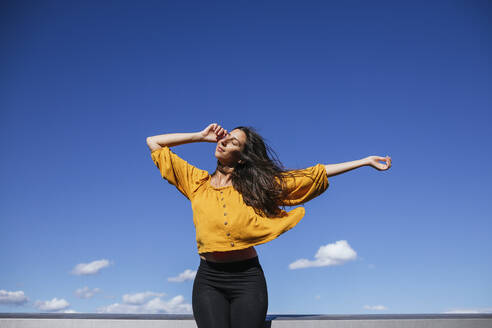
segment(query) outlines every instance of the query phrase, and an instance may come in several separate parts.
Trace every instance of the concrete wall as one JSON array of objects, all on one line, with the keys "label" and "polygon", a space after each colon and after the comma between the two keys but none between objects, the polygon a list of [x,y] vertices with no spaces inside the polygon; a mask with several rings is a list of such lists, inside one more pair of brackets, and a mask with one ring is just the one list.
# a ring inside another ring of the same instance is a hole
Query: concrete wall
[{"label": "concrete wall", "polygon": [[[392,315],[268,315],[265,324],[265,328],[293,328],[298,327],[315,328],[319,327],[334,328],[470,328],[492,328],[492,314],[396,314]],[[0,313],[0,328],[130,328],[193,328],[197,327],[192,315],[146,314],[91,314],[75,313],[71,314],[55,313]]]}]

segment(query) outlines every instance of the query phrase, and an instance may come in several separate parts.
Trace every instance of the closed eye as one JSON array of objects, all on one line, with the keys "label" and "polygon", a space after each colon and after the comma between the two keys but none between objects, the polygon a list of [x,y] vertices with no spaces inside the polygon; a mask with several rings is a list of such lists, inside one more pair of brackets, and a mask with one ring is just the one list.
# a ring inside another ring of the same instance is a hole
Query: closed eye
[{"label": "closed eye", "polygon": [[231,136],[232,140],[232,142],[235,146],[239,146],[239,142],[237,138],[234,137],[229,134],[227,135]]}]

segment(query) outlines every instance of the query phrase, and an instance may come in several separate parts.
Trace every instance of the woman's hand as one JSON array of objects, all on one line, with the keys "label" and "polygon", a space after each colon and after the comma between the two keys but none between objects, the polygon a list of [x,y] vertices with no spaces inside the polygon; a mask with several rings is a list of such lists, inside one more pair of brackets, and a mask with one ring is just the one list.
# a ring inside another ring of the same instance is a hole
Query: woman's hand
[{"label": "woman's hand", "polygon": [[[367,164],[373,167],[378,170],[382,171],[387,170],[391,167],[391,157],[387,156],[386,157],[374,156],[370,156],[366,158]],[[386,163],[384,164],[380,163],[379,161],[383,161]]]},{"label": "woman's hand", "polygon": [[213,142],[217,142],[228,134],[227,130],[226,130],[216,123],[211,123],[213,124],[208,125],[204,130],[199,133],[202,137],[202,141]]}]

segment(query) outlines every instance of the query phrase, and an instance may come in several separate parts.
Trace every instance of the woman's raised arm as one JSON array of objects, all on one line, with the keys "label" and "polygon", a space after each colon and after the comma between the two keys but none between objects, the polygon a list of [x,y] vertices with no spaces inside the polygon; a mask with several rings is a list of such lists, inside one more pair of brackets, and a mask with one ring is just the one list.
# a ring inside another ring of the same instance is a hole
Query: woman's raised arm
[{"label": "woman's raised arm", "polygon": [[147,137],[146,141],[149,148],[152,151],[156,150],[165,146],[170,147],[179,145],[184,144],[196,142],[216,142],[226,135],[227,135],[227,130],[223,129],[221,126],[216,123],[212,123],[206,127],[203,131],[188,133],[172,133],[153,136]]},{"label": "woman's raised arm", "polygon": [[[387,156],[386,157],[376,156],[368,156],[368,157],[358,160],[347,162],[340,163],[336,164],[329,164],[325,165],[326,170],[328,177],[334,176],[363,166],[371,166],[381,171],[388,170],[391,166],[391,157]],[[379,161],[385,161],[385,164],[379,163]]]}]

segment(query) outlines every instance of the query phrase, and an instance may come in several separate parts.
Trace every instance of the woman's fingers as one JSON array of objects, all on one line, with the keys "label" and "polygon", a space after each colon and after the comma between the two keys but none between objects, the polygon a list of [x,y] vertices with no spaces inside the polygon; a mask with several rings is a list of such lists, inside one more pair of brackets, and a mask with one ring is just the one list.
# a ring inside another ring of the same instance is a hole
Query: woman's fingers
[{"label": "woman's fingers", "polygon": [[228,134],[227,130],[223,128],[223,127],[216,123],[211,123],[206,129],[206,131],[207,133],[212,132],[218,137],[224,136]]},{"label": "woman's fingers", "polygon": [[220,128],[216,131],[217,135],[226,135],[227,133],[227,131],[223,128],[219,126]]},{"label": "woman's fingers", "polygon": [[391,157],[387,156],[385,157],[378,157],[378,159],[376,160],[380,161],[384,161],[388,163],[391,163]]},{"label": "woman's fingers", "polygon": [[391,158],[388,156],[387,155],[384,159],[385,163],[383,166],[384,169],[389,169],[391,166]]}]

